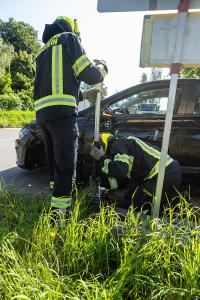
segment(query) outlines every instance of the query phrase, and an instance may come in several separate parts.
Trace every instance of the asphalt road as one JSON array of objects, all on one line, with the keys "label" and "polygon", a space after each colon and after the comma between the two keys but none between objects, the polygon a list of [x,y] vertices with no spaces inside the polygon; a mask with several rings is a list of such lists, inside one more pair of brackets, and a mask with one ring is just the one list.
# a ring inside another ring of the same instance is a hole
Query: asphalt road
[{"label": "asphalt road", "polygon": [[15,144],[15,140],[18,136],[20,128],[0,128],[0,180],[6,187],[13,186],[16,190],[20,192],[33,193],[39,194],[48,191],[48,172],[47,168],[40,169],[31,171],[24,170],[17,167],[16,162]]}]

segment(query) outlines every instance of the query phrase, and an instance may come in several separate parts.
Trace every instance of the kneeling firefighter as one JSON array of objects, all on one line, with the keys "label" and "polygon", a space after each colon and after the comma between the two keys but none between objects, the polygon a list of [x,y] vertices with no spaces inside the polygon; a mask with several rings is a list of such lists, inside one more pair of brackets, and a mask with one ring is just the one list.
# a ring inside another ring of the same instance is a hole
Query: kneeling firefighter
[{"label": "kneeling firefighter", "polygon": [[80,42],[79,32],[76,20],[71,19],[67,17],[59,17],[51,24],[46,24],[43,34],[42,40],[45,44],[36,59],[36,75],[34,85],[34,96],[37,121],[41,126],[44,136],[48,162],[50,173],[50,185],[52,190],[51,203],[52,210],[60,210],[65,214],[66,210],[70,210],[72,203],[71,195],[72,189],[72,183],[75,178],[75,172],[77,156],[77,139],[78,135],[77,120],[77,106],[80,96],[80,82],[82,81],[90,85],[93,85],[103,81],[107,70],[106,64],[102,64],[102,68],[96,67],[88,58]]},{"label": "kneeling firefighter", "polygon": [[[151,210],[151,204],[155,193],[160,159],[160,151],[155,147],[134,136],[130,136],[126,138],[122,137],[114,137],[113,135],[106,133],[100,134],[100,148],[96,147],[92,144],[91,151],[91,156],[98,161],[99,175],[101,179],[101,186],[107,188],[110,192],[110,198],[114,199],[118,207],[127,209],[131,204],[138,210]],[[175,195],[175,190],[180,187],[181,179],[181,173],[178,161],[174,160],[168,155],[167,158],[165,175],[161,202],[160,213],[162,213],[165,206],[167,206],[169,199]]]}]

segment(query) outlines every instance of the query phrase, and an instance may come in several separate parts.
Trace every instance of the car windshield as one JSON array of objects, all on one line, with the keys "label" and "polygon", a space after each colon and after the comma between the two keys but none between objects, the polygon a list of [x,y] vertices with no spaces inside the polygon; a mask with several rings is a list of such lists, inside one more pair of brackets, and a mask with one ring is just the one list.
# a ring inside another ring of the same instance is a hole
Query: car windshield
[{"label": "car windshield", "polygon": [[157,110],[157,104],[147,103],[145,104],[141,104],[139,108],[141,111],[152,111],[152,112]]}]

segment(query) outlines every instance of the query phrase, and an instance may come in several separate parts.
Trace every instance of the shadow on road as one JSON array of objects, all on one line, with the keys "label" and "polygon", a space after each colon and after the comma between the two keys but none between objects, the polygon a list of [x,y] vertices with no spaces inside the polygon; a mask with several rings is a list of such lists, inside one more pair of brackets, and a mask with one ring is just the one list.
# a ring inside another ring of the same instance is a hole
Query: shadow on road
[{"label": "shadow on road", "polygon": [[44,192],[48,191],[49,186],[49,182],[48,169],[46,168],[42,168],[30,171],[21,169],[18,167],[12,167],[14,168],[7,169],[0,172],[0,180],[6,188],[6,186],[11,186],[19,192],[26,193],[34,193],[41,194],[39,193]]}]

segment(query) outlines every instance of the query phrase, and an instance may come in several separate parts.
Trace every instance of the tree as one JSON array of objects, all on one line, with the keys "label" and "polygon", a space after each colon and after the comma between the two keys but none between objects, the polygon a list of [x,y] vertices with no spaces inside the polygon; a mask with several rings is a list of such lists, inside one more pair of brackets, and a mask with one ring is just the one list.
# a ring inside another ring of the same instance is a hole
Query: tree
[{"label": "tree", "polygon": [[9,18],[8,22],[4,22],[0,19],[0,35],[4,42],[13,46],[15,52],[24,51],[25,51],[30,54],[31,54],[35,57],[41,47],[39,42],[38,39],[37,33],[31,25],[23,22],[18,22],[13,19],[14,18]]},{"label": "tree", "polygon": [[9,72],[11,62],[14,55],[14,49],[12,45],[7,45],[9,44],[4,43],[2,38],[0,38],[0,77],[4,75],[6,73],[4,72]]},{"label": "tree", "polygon": [[0,77],[0,95],[7,94],[9,94],[13,92],[12,87],[12,81],[11,76],[9,72],[5,73]]},{"label": "tree", "polygon": [[199,78],[200,76],[200,68],[183,68],[185,67],[181,68],[180,75],[181,78]]},{"label": "tree", "polygon": [[141,80],[140,78],[140,83],[143,83],[148,81],[148,78],[146,73],[142,73]]},{"label": "tree", "polygon": [[151,74],[150,81],[161,80],[162,76],[162,69],[158,68],[151,68]]},{"label": "tree", "polygon": [[[15,105],[13,100],[17,100],[18,109],[33,109],[33,91],[34,69],[34,64],[33,62],[36,55],[41,47],[37,37],[37,33],[32,26],[23,22],[18,22],[11,18],[6,22],[0,21],[0,93],[4,109],[9,109]],[[18,100],[15,99],[20,99],[20,106]]]},{"label": "tree", "polygon": [[19,51],[19,53],[16,53],[11,64],[10,70],[12,79],[12,86],[15,91],[19,91],[28,89],[33,85],[34,73],[34,66],[33,62],[32,55],[31,55],[24,51]]}]

